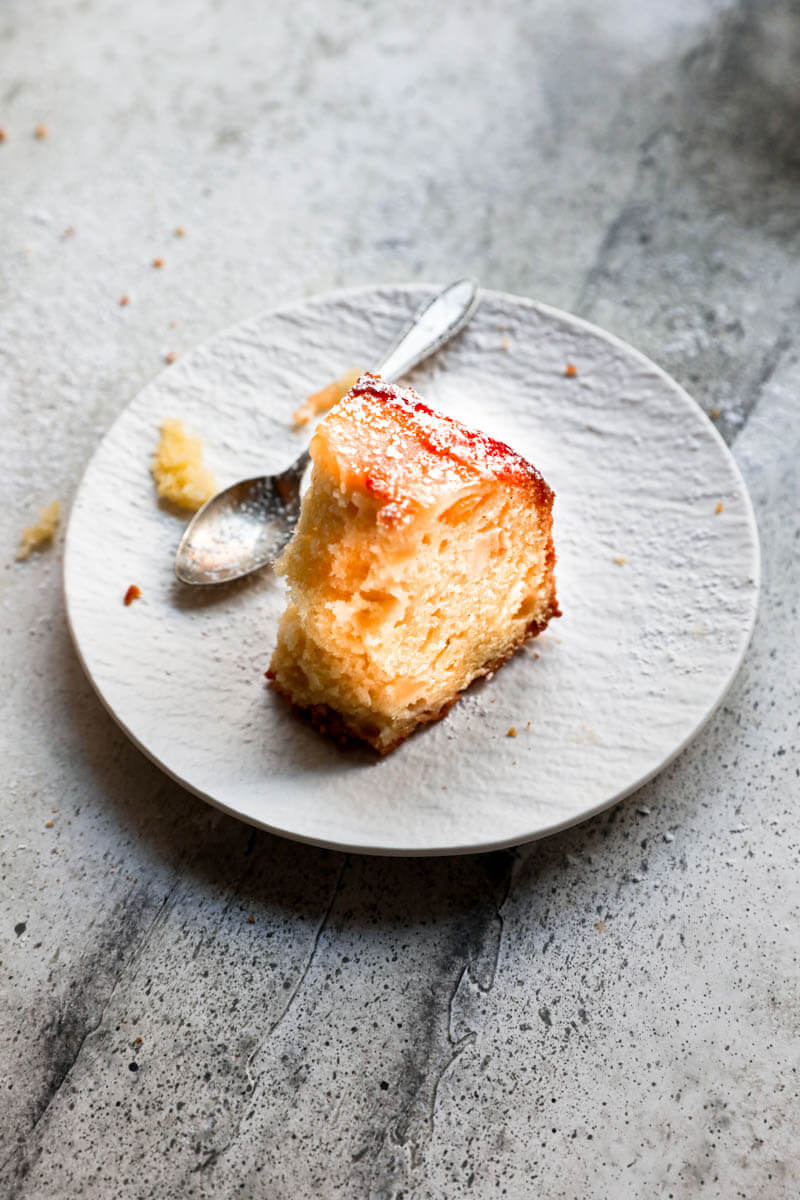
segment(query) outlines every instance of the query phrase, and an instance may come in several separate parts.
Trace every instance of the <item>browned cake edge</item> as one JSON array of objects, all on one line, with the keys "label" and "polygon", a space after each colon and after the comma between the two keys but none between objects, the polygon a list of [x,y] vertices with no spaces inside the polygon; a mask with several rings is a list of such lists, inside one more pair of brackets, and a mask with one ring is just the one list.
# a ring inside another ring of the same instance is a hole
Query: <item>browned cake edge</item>
[{"label": "browned cake edge", "polygon": [[[387,746],[376,745],[353,728],[344,715],[324,704],[302,707],[295,702],[290,692],[281,687],[270,669],[265,672],[269,685],[286,699],[294,710],[320,732],[331,738],[341,748],[367,744],[381,756],[389,754],[421,727],[443,719],[464,692],[459,692],[442,704],[438,710],[421,716],[413,728]],[[554,580],[547,617],[542,620],[532,621],[526,628],[522,636],[514,642],[499,656],[485,663],[470,684],[495,672],[517,652],[524,644],[544,631],[550,621],[562,615],[556,597]]]}]

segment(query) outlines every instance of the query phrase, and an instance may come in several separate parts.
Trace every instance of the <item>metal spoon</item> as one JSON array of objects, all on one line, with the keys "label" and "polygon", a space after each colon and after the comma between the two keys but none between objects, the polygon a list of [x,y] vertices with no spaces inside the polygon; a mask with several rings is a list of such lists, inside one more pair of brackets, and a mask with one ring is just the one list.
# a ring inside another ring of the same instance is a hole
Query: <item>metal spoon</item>
[{"label": "metal spoon", "polygon": [[[185,530],[176,554],[175,573],[180,582],[193,585],[205,585],[226,582],[246,575],[273,561],[292,536],[300,511],[301,481],[311,459],[307,450],[282,473],[241,481],[216,494],[195,515]],[[430,301],[424,304],[402,331],[398,339],[373,370],[390,383],[405,374],[451,339],[469,321],[477,306],[477,283],[471,279],[462,279],[450,285]]]}]

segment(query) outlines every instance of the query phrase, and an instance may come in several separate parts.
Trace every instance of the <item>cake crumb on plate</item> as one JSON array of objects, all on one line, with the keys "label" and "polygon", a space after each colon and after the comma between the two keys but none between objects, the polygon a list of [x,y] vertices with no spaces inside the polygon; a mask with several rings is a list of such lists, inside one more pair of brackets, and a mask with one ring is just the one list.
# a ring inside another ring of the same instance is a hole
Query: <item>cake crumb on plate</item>
[{"label": "cake crumb on plate", "polygon": [[197,511],[217,490],[215,478],[203,462],[203,444],[201,438],[186,431],[183,421],[175,419],[167,419],[162,422],[160,439],[152,457],[151,470],[159,497],[189,511]]},{"label": "cake crumb on plate", "polygon": [[300,426],[305,425],[309,420],[328,411],[349,392],[363,372],[363,368],[352,368],[344,373],[330,384],[309,396],[306,400],[293,414],[294,424]]}]

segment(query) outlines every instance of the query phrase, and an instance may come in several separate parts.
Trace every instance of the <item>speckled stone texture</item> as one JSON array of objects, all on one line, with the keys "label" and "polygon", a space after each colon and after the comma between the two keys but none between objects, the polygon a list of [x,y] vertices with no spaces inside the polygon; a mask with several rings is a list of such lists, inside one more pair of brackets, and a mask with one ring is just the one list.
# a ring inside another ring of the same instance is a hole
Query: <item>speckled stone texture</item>
[{"label": "speckled stone texture", "polygon": [[[0,18],[0,372],[2,505],[2,944],[0,1192],[11,1198],[313,1197],[786,1198],[798,1196],[798,832],[797,677],[800,211],[800,6],[787,0],[681,0],[433,5],[412,0],[251,3],[6,0]],[[339,284],[452,277],[470,270],[485,283],[574,310],[631,340],[685,383],[725,432],[751,489],[763,538],[764,582],[760,620],[743,670],[715,721],[663,775],[610,813],[541,844],[483,857],[423,861],[356,858],[297,846],[250,830],[185,794],[140,756],[99,706],[69,646],[60,593],[60,544],[23,564],[12,563],[18,531],[54,495],[68,505],[97,438],[164,360],[261,307]]]}]

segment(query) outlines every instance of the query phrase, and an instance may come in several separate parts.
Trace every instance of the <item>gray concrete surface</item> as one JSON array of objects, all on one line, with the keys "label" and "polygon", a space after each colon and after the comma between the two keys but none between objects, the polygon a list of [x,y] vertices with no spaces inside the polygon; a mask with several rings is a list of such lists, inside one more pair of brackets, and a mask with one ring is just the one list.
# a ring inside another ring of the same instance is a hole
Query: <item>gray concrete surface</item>
[{"label": "gray concrete surface", "polygon": [[[248,1],[5,0],[0,18],[0,299],[2,732],[0,1098],[0,1189],[5,1197],[539,1197],[790,1198],[800,1193],[798,1093],[798,444],[800,440],[800,6],[787,0],[611,0],[606,4],[473,0],[446,6],[410,0]],[[143,759],[100,707],[73,656],[60,600],[60,547],[14,565],[18,530],[54,495],[68,505],[96,440],[171,349],[178,352],[261,307],[337,285],[385,279],[443,279],[470,270],[487,285],[525,293],[593,319],[637,344],[688,386],[730,441],[754,497],[764,549],[761,616],[741,676],[711,725],[662,777],[607,814],[537,846],[461,860],[380,861],[299,847],[248,829],[188,796]]]}]

